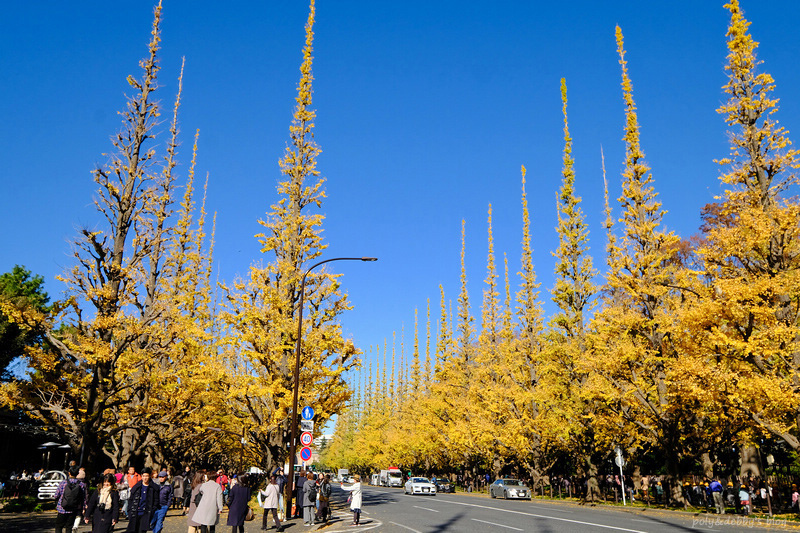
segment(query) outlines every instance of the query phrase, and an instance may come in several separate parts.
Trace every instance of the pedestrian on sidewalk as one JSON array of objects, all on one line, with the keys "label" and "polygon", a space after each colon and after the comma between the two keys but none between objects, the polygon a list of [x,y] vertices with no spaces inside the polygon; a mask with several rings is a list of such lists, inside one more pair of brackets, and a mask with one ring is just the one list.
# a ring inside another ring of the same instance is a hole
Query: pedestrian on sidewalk
[{"label": "pedestrian on sidewalk", "polygon": [[264,510],[261,530],[266,532],[267,528],[268,516],[271,511],[273,519],[278,532],[284,531],[279,517],[278,508],[280,504],[280,491],[276,476],[272,475],[266,487],[257,494],[259,504]]},{"label": "pedestrian on sidewalk", "polygon": [[92,533],[111,533],[119,519],[120,505],[119,494],[116,487],[116,477],[112,474],[108,474],[103,476],[101,487],[89,498],[87,509],[84,516],[85,523],[92,523]]},{"label": "pedestrian on sidewalk", "polygon": [[167,482],[168,474],[167,470],[162,470],[158,475],[157,481],[159,486],[158,493],[158,506],[151,520],[151,528],[154,533],[160,533],[163,529],[164,520],[171,504],[173,496],[173,489],[171,483]]},{"label": "pedestrian on sidewalk", "polygon": [[129,500],[128,517],[129,521],[126,530],[129,533],[134,533],[147,532],[150,526],[151,520],[158,507],[159,488],[151,479],[152,470],[146,466],[142,471],[141,476],[141,480],[132,487]]},{"label": "pedestrian on sidewalk", "polygon": [[193,518],[200,498],[198,498],[200,487],[205,481],[204,476],[205,472],[202,469],[194,474],[192,481],[189,485],[190,495],[186,502],[183,513],[187,515],[188,533],[197,533],[199,530],[200,524],[194,521]]},{"label": "pedestrian on sidewalk", "polygon": [[55,527],[55,533],[63,533],[63,530],[71,531],[75,522],[76,517],[81,517],[88,503],[88,493],[86,485],[81,481],[76,478],[80,470],[74,465],[68,472],[68,479],[60,483],[55,494],[57,513]]},{"label": "pedestrian on sidewalk", "polygon": [[308,472],[306,476],[306,481],[303,485],[302,490],[302,501],[304,525],[308,526],[313,525],[315,519],[316,511],[317,486],[312,472]]},{"label": "pedestrian on sidewalk", "polygon": [[725,507],[722,492],[723,492],[723,488],[721,484],[718,480],[714,479],[709,486],[709,491],[711,492],[714,505],[716,509],[717,514],[725,514]]},{"label": "pedestrian on sidewalk", "polygon": [[217,483],[217,475],[214,471],[207,474],[208,480],[199,487],[200,498],[193,516],[193,521],[199,524],[201,533],[214,533],[216,524],[223,509],[223,492],[219,483]]},{"label": "pedestrian on sidewalk", "polygon": [[353,521],[352,525],[360,525],[360,520],[362,501],[362,489],[360,476],[357,474],[353,476],[354,482],[353,484],[349,486],[341,485],[341,488],[346,491],[352,492],[350,499],[350,508],[353,513]]},{"label": "pedestrian on sidewalk", "polygon": [[244,524],[249,508],[248,503],[250,499],[250,490],[247,486],[247,474],[242,474],[236,478],[238,481],[230,490],[228,500],[228,506],[229,510],[228,514],[227,525],[232,527],[231,533],[244,533]]},{"label": "pedestrian on sidewalk", "polygon": [[329,507],[329,502],[332,489],[330,481],[330,474],[326,474],[323,479],[319,487],[319,491],[318,500],[319,506],[316,518],[318,522],[321,521],[327,523],[330,510]]}]

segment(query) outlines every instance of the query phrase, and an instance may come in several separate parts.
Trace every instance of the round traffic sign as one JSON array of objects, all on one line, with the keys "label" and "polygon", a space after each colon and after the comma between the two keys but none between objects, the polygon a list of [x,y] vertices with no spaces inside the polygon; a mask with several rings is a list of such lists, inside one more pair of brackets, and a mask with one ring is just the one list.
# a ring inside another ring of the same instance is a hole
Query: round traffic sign
[{"label": "round traffic sign", "polygon": [[307,447],[303,447],[300,452],[300,456],[303,461],[308,461],[311,459],[312,453],[311,448]]},{"label": "round traffic sign", "polygon": [[309,446],[311,445],[313,441],[313,437],[312,433],[308,432],[302,432],[300,440],[302,445],[305,446]]},{"label": "round traffic sign", "polygon": [[312,420],[314,417],[315,412],[314,409],[309,406],[305,406],[301,412],[302,418],[305,420]]}]

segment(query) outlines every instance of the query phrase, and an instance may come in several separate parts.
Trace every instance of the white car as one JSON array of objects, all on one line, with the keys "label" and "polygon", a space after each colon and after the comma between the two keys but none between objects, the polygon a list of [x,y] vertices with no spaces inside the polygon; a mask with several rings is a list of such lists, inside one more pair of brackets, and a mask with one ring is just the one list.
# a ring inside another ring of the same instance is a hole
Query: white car
[{"label": "white car", "polygon": [[424,477],[412,477],[405,483],[404,490],[405,494],[419,494],[436,495],[437,490],[435,484],[431,483],[429,479]]}]

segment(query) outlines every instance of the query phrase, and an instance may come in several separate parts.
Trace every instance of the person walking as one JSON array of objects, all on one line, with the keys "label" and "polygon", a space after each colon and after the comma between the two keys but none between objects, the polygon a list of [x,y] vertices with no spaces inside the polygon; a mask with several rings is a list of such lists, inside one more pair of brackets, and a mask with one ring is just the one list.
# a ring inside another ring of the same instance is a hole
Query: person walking
[{"label": "person walking", "polygon": [[190,478],[186,477],[181,473],[179,473],[173,477],[171,482],[173,497],[171,507],[175,509],[183,507],[184,493],[186,485],[190,482]]},{"label": "person walking", "polygon": [[742,484],[740,487],[739,496],[741,508],[744,515],[749,515],[751,511],[751,499],[750,492],[746,485]]},{"label": "person walking", "polygon": [[352,525],[360,525],[360,520],[362,501],[362,487],[360,481],[360,476],[357,474],[353,476],[354,482],[353,484],[349,486],[341,485],[341,488],[352,493],[350,499],[350,508],[353,513],[353,521]]},{"label": "person walking", "polygon": [[718,480],[713,479],[709,486],[709,491],[711,492],[713,500],[716,510],[717,514],[725,514],[725,507],[722,493],[724,489]]},{"label": "person walking", "polygon": [[318,500],[319,506],[316,519],[323,522],[327,523],[330,510],[329,505],[330,498],[332,491],[330,480],[330,474],[326,474],[323,479],[319,487],[319,491]]},{"label": "person walking", "polygon": [[158,493],[158,506],[151,520],[151,528],[154,533],[160,533],[163,529],[164,520],[169,509],[173,496],[173,489],[172,484],[167,481],[168,473],[165,469],[158,473],[157,481],[159,486]]},{"label": "person walking", "polygon": [[216,480],[218,484],[219,484],[223,494],[223,502],[227,500],[227,498],[229,491],[229,485],[230,479],[226,474],[225,469],[221,468],[217,470],[217,476]]},{"label": "person walking", "polygon": [[184,509],[184,514],[187,515],[188,527],[188,533],[197,533],[201,524],[194,521],[193,518],[199,500],[198,498],[200,487],[204,482],[204,471],[201,470],[194,474],[194,476],[190,484],[188,484],[189,492],[189,496],[186,501]]},{"label": "person walking", "polygon": [[123,506],[122,511],[125,516],[128,517],[129,501],[130,490],[141,480],[141,475],[136,472],[134,466],[129,466],[127,474],[123,478],[125,484],[128,490],[127,497],[123,498]]},{"label": "person walking", "polygon": [[306,476],[306,480],[302,487],[302,501],[304,525],[309,526],[314,524],[316,512],[317,485],[313,478],[314,476],[313,472],[308,472]]},{"label": "person walking", "polygon": [[285,507],[285,497],[284,492],[287,480],[281,468],[275,468],[274,474],[279,493],[278,508],[278,515],[282,521],[285,517],[286,508]]},{"label": "person walking", "polygon": [[264,490],[259,491],[258,496],[258,503],[264,510],[261,530],[267,531],[268,514],[271,512],[277,531],[279,532],[284,531],[279,517],[278,508],[280,504],[280,490],[278,485],[276,476],[272,475]]},{"label": "person walking", "polygon": [[227,525],[232,527],[231,533],[244,533],[244,522],[249,510],[248,504],[250,497],[250,490],[247,486],[247,474],[242,474],[236,478],[238,481],[230,490],[228,501],[228,514]]},{"label": "person walking", "polygon": [[76,517],[82,516],[84,510],[88,504],[88,492],[85,484],[77,478],[79,470],[75,465],[68,470],[68,479],[60,483],[56,491],[55,497],[57,513],[55,527],[55,533],[63,533],[64,529],[71,531],[74,525]]},{"label": "person walking", "polygon": [[151,468],[145,467],[142,471],[141,476],[141,480],[132,487],[130,492],[128,512],[128,525],[125,531],[129,533],[148,532],[152,518],[158,507],[159,487],[151,479]]},{"label": "person walking", "polygon": [[306,474],[304,471],[300,471],[297,479],[295,485],[295,506],[293,516],[293,518],[298,518],[302,517],[303,491],[303,487],[307,480]]},{"label": "person walking", "polygon": [[213,472],[208,474],[208,480],[199,486],[199,503],[196,503],[196,508],[192,520],[199,524],[201,533],[215,533],[215,526],[219,520],[219,516],[223,509],[223,495],[221,486],[217,481],[217,474]]},{"label": "person walking", "polygon": [[87,508],[84,517],[84,522],[92,524],[92,533],[111,533],[119,519],[120,507],[120,503],[119,494],[116,487],[116,477],[112,474],[105,474],[102,479],[102,484],[98,491],[94,492],[89,499]]}]

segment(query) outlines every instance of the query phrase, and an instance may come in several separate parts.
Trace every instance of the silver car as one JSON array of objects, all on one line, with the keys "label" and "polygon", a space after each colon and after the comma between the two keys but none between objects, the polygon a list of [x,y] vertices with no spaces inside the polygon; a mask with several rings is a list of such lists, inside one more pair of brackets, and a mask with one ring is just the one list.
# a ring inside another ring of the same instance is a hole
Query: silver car
[{"label": "silver car", "polygon": [[506,499],[531,499],[531,490],[522,482],[516,479],[504,478],[500,478],[490,485],[489,489],[490,497],[492,498],[496,498],[501,496]]}]

